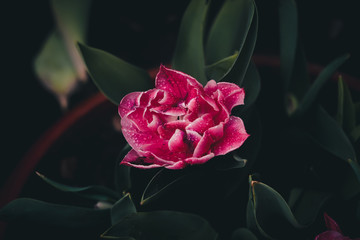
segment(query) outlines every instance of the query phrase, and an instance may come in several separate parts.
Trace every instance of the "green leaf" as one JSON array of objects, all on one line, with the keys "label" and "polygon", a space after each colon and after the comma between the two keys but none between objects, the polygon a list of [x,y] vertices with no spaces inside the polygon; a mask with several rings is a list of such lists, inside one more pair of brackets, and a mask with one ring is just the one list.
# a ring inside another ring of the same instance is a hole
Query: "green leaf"
[{"label": "green leaf", "polygon": [[[321,208],[330,197],[331,195],[330,193],[304,189],[293,189],[290,194],[289,201],[289,206],[291,206],[292,211],[298,222],[304,225],[308,226],[313,223],[318,215]],[[290,203],[290,198],[292,200]]]},{"label": "green leaf", "polygon": [[223,77],[228,71],[238,56],[238,52],[234,52],[236,53],[232,55],[222,59],[210,65],[205,67],[206,74],[208,78],[208,79],[212,79],[216,81],[217,81]]},{"label": "green leaf", "polygon": [[254,2],[251,0],[226,0],[224,3],[212,25],[209,32],[206,44],[206,62],[210,64],[217,62],[233,54],[237,51],[241,50],[244,45],[253,19],[254,11]]},{"label": "green leaf", "polygon": [[301,100],[300,102],[296,114],[301,115],[305,113],[313,103],[317,96],[321,88],[326,82],[343,63],[349,58],[349,54],[346,54],[338,58],[333,61],[327,66],[324,69],[319,75]]},{"label": "green leaf", "polygon": [[71,58],[68,53],[64,42],[59,32],[55,30],[48,37],[45,42],[40,51],[34,60],[34,69],[37,76],[43,85],[51,92],[57,97],[60,104],[63,109],[66,109],[67,105],[67,98],[74,90],[76,88],[78,75],[74,66],[72,65]]},{"label": "green leaf", "polygon": [[300,239],[300,231],[305,227],[299,223],[294,216],[291,210],[284,199],[282,198],[280,194],[270,187],[260,182],[252,180],[251,175],[249,179],[250,183],[249,196],[249,201],[247,209],[247,225],[250,230],[258,231],[265,237],[272,239],[288,239],[288,236],[292,236],[292,239]]},{"label": "green leaf", "polygon": [[350,133],[356,126],[356,114],[355,105],[352,99],[351,93],[346,83],[344,83],[344,99],[343,112],[344,116],[343,127],[345,131],[345,132]]},{"label": "green leaf", "polygon": [[102,186],[98,186],[76,187],[65,185],[54,181],[37,172],[36,172],[39,177],[40,177],[46,182],[55,188],[62,191],[74,193],[83,197],[97,201],[105,201],[111,203],[113,203],[117,201],[121,196],[116,192],[112,191],[112,190]]},{"label": "green leaf", "polygon": [[89,12],[91,4],[91,0],[79,0],[75,1],[69,0],[52,0],[51,3],[52,7],[57,23],[59,29],[60,29],[66,40],[71,41],[72,45],[75,45],[76,42],[79,41],[83,42],[85,40],[88,24],[88,20]]},{"label": "green leaf", "polygon": [[350,141],[342,129],[339,125],[322,107],[318,106],[316,110],[315,115],[312,120],[313,127],[310,131],[311,138],[324,149],[329,152],[343,160],[347,161],[350,159],[356,161],[356,154]]},{"label": "green leaf", "polygon": [[138,240],[153,239],[166,239],[189,240],[215,240],[218,234],[214,231],[206,220],[196,215],[185,213],[170,211],[157,211],[155,212],[141,212],[130,215],[106,231],[101,237],[107,239],[134,239]]},{"label": "green leaf", "polygon": [[130,92],[139,91],[144,91],[154,87],[153,83],[146,71],[128,63],[104,51],[95,48],[89,47],[83,44],[79,43],[79,48],[91,77],[96,85],[113,103],[118,105],[123,97]]},{"label": "green leaf", "polygon": [[184,178],[186,176],[183,172],[187,170],[180,170],[176,171],[168,170],[164,168],[163,168],[157,172],[149,182],[144,191],[142,195],[141,202],[139,204],[144,205],[153,200],[157,198],[164,192],[167,190],[177,182]]},{"label": "green leaf", "polygon": [[19,221],[44,227],[57,227],[67,229],[88,229],[88,230],[100,232],[110,224],[110,209],[102,210],[54,204],[26,198],[20,198],[11,202],[0,210],[0,220],[15,223]]},{"label": "green leaf", "polygon": [[119,222],[127,216],[129,215],[137,212],[135,207],[131,199],[131,198],[130,194],[126,194],[126,195],[115,203],[111,209],[111,221],[112,225],[114,225]]},{"label": "green leaf", "polygon": [[245,91],[245,95],[244,106],[246,108],[253,105],[257,99],[258,95],[259,95],[261,86],[261,82],[260,75],[257,69],[255,64],[251,61],[247,70],[246,74],[244,78],[243,85]]},{"label": "green leaf", "polygon": [[78,76],[80,80],[86,80],[86,68],[84,64],[76,46],[76,42],[85,42],[87,29],[88,29],[88,18],[91,4],[91,0],[79,0],[75,1],[69,0],[52,0],[51,2],[52,8],[58,28],[62,36],[72,63],[76,70]]},{"label": "green leaf", "polygon": [[236,60],[233,65],[220,81],[231,82],[238,84],[240,86],[242,86],[243,81],[249,65],[255,46],[257,37],[258,25],[258,19],[257,10],[254,2],[252,0],[250,5],[248,6],[247,11],[251,11],[249,12],[252,13],[252,19],[251,23],[248,27],[245,42],[240,46],[239,50],[239,54]]},{"label": "green leaf", "polygon": [[304,49],[299,42],[298,45],[295,57],[295,61],[292,73],[291,78],[287,91],[286,98],[286,104],[288,116],[295,112],[298,107],[298,103],[300,99],[302,99],[310,87],[310,79],[307,68],[307,62],[305,56]]},{"label": "green leaf", "polygon": [[[242,159],[241,157],[234,153],[233,153],[231,158],[230,155],[225,155],[228,157],[223,157],[226,159],[220,159],[217,161],[216,161],[219,166],[215,166],[215,169],[218,170],[222,171],[226,171],[234,169],[243,168],[246,166],[247,161],[246,159]],[[212,167],[214,167],[213,165]]]},{"label": "green leaf", "polygon": [[360,136],[360,125],[358,125],[351,131],[350,135],[354,141],[355,142],[359,140]]},{"label": "green leaf", "polygon": [[352,169],[358,181],[359,184],[360,182],[360,166],[356,161],[349,159],[348,158],[348,162]]},{"label": "green leaf", "polygon": [[244,228],[240,228],[236,230],[235,230],[232,235],[231,240],[257,240],[257,237],[248,229]]},{"label": "green leaf", "polygon": [[295,59],[297,46],[298,42],[298,19],[296,3],[294,0],[279,0],[279,16],[280,50],[281,70],[282,78],[284,82],[284,90],[287,91],[289,85],[291,80],[295,63]]},{"label": "green leaf", "polygon": [[115,183],[115,188],[119,193],[123,193],[128,191],[131,187],[131,178],[130,174],[131,168],[130,166],[123,165],[119,165],[127,153],[131,150],[131,146],[127,143],[121,151],[117,159],[115,169],[115,179],[114,177]]},{"label": "green leaf", "polygon": [[175,50],[172,61],[172,67],[183,72],[192,76],[205,85],[207,81],[205,74],[205,66],[203,40],[204,28],[204,24],[208,7],[208,1],[204,0],[192,0],[186,10],[182,19],[181,25],[179,31]]},{"label": "green leaf", "polygon": [[337,113],[336,118],[339,124],[343,127],[344,131],[350,135],[355,128],[356,126],[356,112],[355,105],[352,100],[352,97],[350,91],[348,87],[344,82],[341,76],[339,76],[338,85],[338,109]]},{"label": "green leaf", "polygon": [[345,173],[343,177],[344,180],[342,186],[340,190],[342,196],[347,200],[348,200],[356,196],[360,193],[360,167],[358,163],[348,158],[348,162],[349,166],[348,172]]},{"label": "green leaf", "polygon": [[337,121],[340,125],[341,126],[343,126],[344,110],[344,83],[342,77],[339,77],[338,82],[338,99],[337,110],[336,117],[335,117]]}]

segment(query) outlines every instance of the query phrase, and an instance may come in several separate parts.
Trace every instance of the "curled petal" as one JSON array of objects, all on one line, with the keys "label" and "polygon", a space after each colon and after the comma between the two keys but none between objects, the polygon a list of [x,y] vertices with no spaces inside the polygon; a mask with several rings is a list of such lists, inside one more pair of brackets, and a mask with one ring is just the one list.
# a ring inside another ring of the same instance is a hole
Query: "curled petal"
[{"label": "curled petal", "polygon": [[201,139],[202,137],[198,132],[190,130],[186,130],[186,133],[187,139],[186,139],[191,148],[191,150],[194,150],[197,145]]},{"label": "curled petal", "polygon": [[118,112],[121,118],[127,115],[133,111],[134,111],[137,106],[139,106],[139,97],[144,93],[140,92],[134,92],[127,94],[121,101],[118,108]]},{"label": "curled petal", "polygon": [[172,95],[167,92],[163,91],[163,95],[161,99],[159,99],[158,103],[162,105],[171,105],[175,103],[176,101],[176,100]]},{"label": "curled petal", "polygon": [[176,120],[178,121],[174,121],[166,123],[165,124],[158,127],[157,132],[159,134],[160,138],[166,139],[170,139],[177,129],[181,130],[185,130],[186,125],[187,127],[188,122],[183,120]]},{"label": "curled petal", "polygon": [[159,138],[152,132],[148,131],[147,132],[139,131],[138,127],[134,124],[135,123],[127,118],[123,118],[121,119],[122,131],[123,135],[129,144],[133,149],[137,151],[141,149],[142,149],[148,145],[153,143],[157,143]]},{"label": "curled petal", "polygon": [[248,137],[249,136],[246,132],[243,122],[240,118],[234,116],[230,116],[230,118],[228,122],[224,125],[224,130],[223,137],[220,141],[215,144],[214,145],[212,149],[216,156],[217,155],[223,155],[240,147],[243,143]]},{"label": "curled petal", "polygon": [[324,213],[324,218],[327,229],[330,230],[336,231],[340,233],[342,233],[342,232],[338,224],[326,213]]},{"label": "curled petal", "polygon": [[136,151],[132,149],[128,153],[121,162],[120,164],[121,164],[138,168],[143,169],[144,169],[156,168],[161,167],[165,165],[161,163],[160,164],[156,163],[150,159],[143,157],[140,156]]},{"label": "curled petal", "polygon": [[215,82],[217,81],[211,80],[209,81],[208,81],[204,88],[205,93],[211,96],[213,93],[217,91],[218,87],[217,83]]},{"label": "curled petal", "polygon": [[147,126],[149,130],[153,131],[157,131],[157,129],[162,123],[161,119],[157,115],[153,114],[152,116],[152,120],[149,122]]},{"label": "curled petal", "polygon": [[184,169],[182,168],[186,167],[187,164],[183,161],[179,161],[177,162],[176,162],[170,165],[165,165],[164,167],[168,169],[178,170],[179,169]]},{"label": "curled petal", "polygon": [[214,126],[214,122],[210,113],[206,113],[208,114],[205,114],[199,118],[196,119],[187,126],[186,125],[186,130],[190,130],[198,132],[199,134],[203,134],[206,130],[213,126]]},{"label": "curled petal", "polygon": [[194,150],[193,157],[198,158],[199,158],[205,155],[209,154],[211,146],[214,142],[210,135],[206,131],[198,143]]},{"label": "curled petal", "polygon": [[182,130],[176,129],[175,132],[171,138],[169,139],[168,144],[169,150],[174,152],[179,151],[187,151],[188,147],[188,146],[185,142],[185,134]]},{"label": "curled petal", "polygon": [[198,158],[194,157],[192,157],[185,159],[185,162],[190,165],[198,164],[202,164],[208,161],[214,157],[215,156],[214,153],[210,153],[206,155]]},{"label": "curled petal", "polygon": [[232,83],[224,82],[220,82],[219,84],[218,82],[218,87],[219,91],[221,91],[225,99],[224,98],[224,103],[228,110],[231,111],[232,108],[238,105],[244,105],[245,91],[237,85]]},{"label": "curled petal", "polygon": [[153,108],[149,111],[155,112],[161,114],[172,116],[181,116],[185,114],[186,112],[187,111],[183,108],[179,107],[174,107],[165,105],[161,105],[161,106]]},{"label": "curled petal", "polygon": [[316,236],[315,240],[351,240],[351,238],[343,236],[342,234],[336,231],[327,231],[322,233],[317,236]]},{"label": "curled petal", "polygon": [[189,75],[186,74],[179,71],[174,70],[166,68],[165,66],[161,65],[158,73],[155,80],[155,85],[157,89],[161,89],[172,94],[172,95],[178,99],[183,99],[184,101],[187,95],[187,88],[188,84],[192,84],[190,85],[194,87],[202,88],[202,85],[195,79]]}]

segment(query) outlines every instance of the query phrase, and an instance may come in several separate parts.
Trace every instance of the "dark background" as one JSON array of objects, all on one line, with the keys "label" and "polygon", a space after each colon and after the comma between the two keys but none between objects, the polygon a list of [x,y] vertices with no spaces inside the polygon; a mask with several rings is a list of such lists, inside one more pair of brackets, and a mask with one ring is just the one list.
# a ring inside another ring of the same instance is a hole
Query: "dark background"
[{"label": "dark background", "polygon": [[[47,92],[36,78],[32,68],[33,60],[54,25],[54,21],[48,1],[10,1],[1,4],[2,13],[1,28],[1,112],[1,147],[0,184],[4,181],[17,163],[35,141],[64,114],[53,96]],[[143,68],[151,68],[170,61],[175,44],[176,36],[182,14],[186,7],[188,1],[127,1],[95,1],[92,6],[88,34],[88,45],[105,50]],[[325,0],[303,0],[298,2],[300,29],[300,35],[309,62],[325,65],[335,58],[344,53],[350,53],[351,57],[339,70],[356,77],[360,78],[359,23],[358,10],[355,6],[356,1],[348,0],[329,1]],[[277,1],[271,0],[257,0],[259,12],[259,33],[255,54],[278,55]],[[70,103],[70,109],[96,90],[90,81],[83,89],[76,92]]]}]

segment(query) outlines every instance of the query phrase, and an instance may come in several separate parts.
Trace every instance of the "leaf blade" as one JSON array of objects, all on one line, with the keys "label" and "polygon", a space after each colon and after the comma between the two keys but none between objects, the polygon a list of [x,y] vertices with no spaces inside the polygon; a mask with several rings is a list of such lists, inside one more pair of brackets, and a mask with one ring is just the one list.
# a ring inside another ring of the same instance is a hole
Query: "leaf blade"
[{"label": "leaf blade", "polygon": [[109,100],[118,105],[123,97],[130,92],[147,90],[154,87],[152,82],[147,72],[144,70],[126,62],[122,59],[118,58],[113,55],[102,50],[90,47],[80,43],[78,45],[83,58],[87,67],[89,73],[95,84],[104,94]]},{"label": "leaf blade", "polygon": [[205,65],[203,45],[203,40],[204,24],[208,7],[207,1],[203,0],[192,0],[188,6],[186,10],[182,19],[180,27],[176,45],[175,50],[172,61],[172,67],[177,70],[181,71],[192,76],[205,85],[207,81],[205,74]]},{"label": "leaf blade", "polygon": [[129,239],[133,238],[138,240],[145,239],[168,239],[191,240],[203,240],[211,239],[216,240],[217,234],[211,227],[207,221],[199,216],[193,214],[171,211],[155,211],[153,212],[140,212],[129,216],[125,218],[117,224],[102,234],[101,238],[110,238]]},{"label": "leaf blade", "polygon": [[321,88],[326,82],[335,72],[349,57],[349,55],[345,54],[332,61],[329,65],[328,64],[315,80],[314,82],[301,100],[299,104],[298,108],[295,112],[300,115],[305,113],[310,107],[311,105],[314,101]]},{"label": "leaf blade", "polygon": [[257,37],[258,27],[258,16],[257,9],[255,4],[252,0],[252,7],[250,11],[253,12],[252,20],[246,35],[245,41],[239,50],[239,54],[233,65],[220,81],[231,82],[242,86],[244,78],[248,69],[255,46]]},{"label": "leaf blade", "polygon": [[112,203],[116,201],[116,200],[120,198],[120,195],[113,191],[105,187],[96,185],[84,187],[75,187],[62,184],[52,180],[37,172],[35,173],[46,182],[55,188],[62,191],[74,193],[86,198],[98,201],[106,201]]}]

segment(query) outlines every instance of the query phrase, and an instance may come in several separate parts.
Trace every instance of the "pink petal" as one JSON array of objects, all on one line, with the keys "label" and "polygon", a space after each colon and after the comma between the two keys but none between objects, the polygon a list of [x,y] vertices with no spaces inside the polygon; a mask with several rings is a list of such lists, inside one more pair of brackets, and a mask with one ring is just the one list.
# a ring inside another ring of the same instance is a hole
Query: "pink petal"
[{"label": "pink petal", "polygon": [[178,129],[176,129],[176,130],[172,137],[169,139],[168,144],[169,150],[173,152],[181,151],[184,152],[188,150],[188,146],[185,142],[185,137],[186,137],[184,132]]},{"label": "pink petal", "polygon": [[165,165],[163,164],[159,164],[152,162],[152,160],[149,161],[149,159],[142,157],[134,150],[133,149],[128,152],[128,153],[121,162],[120,164],[121,164],[138,168],[143,169],[147,169],[161,167]]},{"label": "pink petal", "polygon": [[213,93],[217,91],[218,87],[217,83],[215,82],[217,81],[211,80],[209,81],[208,81],[204,88],[205,93],[211,96]]},{"label": "pink petal", "polygon": [[158,107],[151,108],[150,111],[171,116],[180,116],[185,115],[186,111],[186,109],[179,107],[174,107],[166,105],[162,105]]},{"label": "pink petal", "polygon": [[210,153],[210,148],[211,146],[214,142],[210,135],[206,131],[203,136],[198,143],[194,150],[193,157],[198,158],[199,158]]},{"label": "pink petal", "polygon": [[216,156],[217,155],[223,155],[240,147],[247,138],[249,136],[246,132],[243,122],[240,118],[234,116],[230,116],[229,120],[224,126],[224,131],[222,140],[221,140],[214,145],[212,149]]},{"label": "pink petal", "polygon": [[139,97],[139,106],[144,107],[148,107],[150,106],[152,101],[155,99],[162,97],[163,94],[162,91],[156,89],[152,89],[142,93]]},{"label": "pink petal", "polygon": [[189,82],[191,86],[195,86],[202,89],[202,85],[194,78],[182,72],[166,68],[165,66],[161,65],[158,73],[155,80],[155,85],[157,89],[161,89],[170,93],[176,98],[185,100],[185,98],[187,95],[187,88]]},{"label": "pink petal", "polygon": [[168,169],[171,169],[176,170],[185,168],[188,165],[183,161],[179,161],[177,162],[176,162],[170,165],[165,165],[164,167]]},{"label": "pink petal", "polygon": [[175,133],[176,129],[179,129],[184,131],[186,126],[188,125],[188,122],[183,120],[176,120],[178,121],[174,121],[166,123],[165,124],[158,127],[157,132],[161,138],[166,139],[170,139],[173,135]]},{"label": "pink petal", "polygon": [[153,131],[157,131],[158,127],[162,124],[162,122],[159,116],[155,114],[152,114],[152,119],[148,124],[147,126],[149,130]]},{"label": "pink petal", "polygon": [[155,142],[156,144],[159,140],[159,137],[154,134],[153,132],[149,131],[145,132],[139,131],[137,127],[134,123],[134,122],[125,117],[121,119],[122,131],[123,134],[125,138],[129,144],[133,149],[137,151],[145,147],[146,146]]},{"label": "pink petal", "polygon": [[214,126],[214,122],[213,121],[212,116],[210,113],[206,113],[208,114],[205,114],[199,118],[196,119],[192,122],[186,127],[186,130],[190,130],[198,132],[199,134],[203,134],[209,128]]},{"label": "pink petal", "polygon": [[142,94],[142,92],[134,92],[127,94],[121,101],[118,108],[118,112],[121,118],[132,112],[138,105],[139,107],[139,98]]},{"label": "pink petal", "polygon": [[210,135],[214,142],[216,142],[223,138],[224,134],[224,125],[223,123],[219,123],[221,124],[212,127],[207,130],[206,132]]},{"label": "pink petal", "polygon": [[148,123],[144,117],[144,113],[145,109],[143,108],[137,108],[131,112],[128,113],[128,115],[123,117],[122,119],[127,119],[132,122],[134,126],[136,126],[138,130],[143,131],[147,131],[148,129]]},{"label": "pink petal", "polygon": [[214,153],[210,153],[206,155],[198,158],[194,157],[192,157],[185,159],[185,161],[186,163],[191,165],[198,164],[202,164],[210,160],[211,159],[215,156]]},{"label": "pink petal", "polygon": [[232,108],[238,105],[240,105],[244,104],[245,93],[244,90],[237,85],[232,83],[224,82],[220,82],[219,84],[218,82],[218,87],[219,91],[221,91],[224,97],[224,103],[228,110],[231,111]]},{"label": "pink petal", "polygon": [[163,91],[163,97],[160,99],[159,99],[158,103],[162,105],[171,105],[175,103],[176,101],[176,100],[172,95],[165,91]]},{"label": "pink petal", "polygon": [[330,230],[336,231],[340,233],[342,233],[341,229],[340,228],[336,222],[326,213],[324,213],[324,218],[327,229]]},{"label": "pink petal", "polygon": [[327,231],[325,232],[324,232],[316,236],[315,240],[352,240],[349,238],[344,236],[340,233],[336,231]]},{"label": "pink petal", "polygon": [[195,150],[195,148],[201,139],[203,137],[200,134],[195,131],[190,130],[186,130],[187,141],[190,145],[193,151],[194,148]]}]

